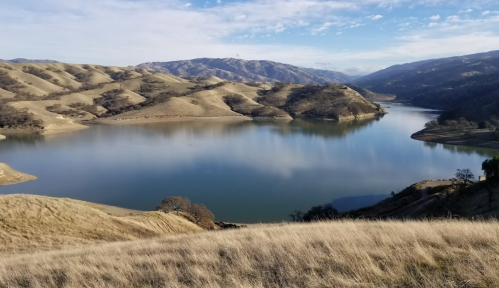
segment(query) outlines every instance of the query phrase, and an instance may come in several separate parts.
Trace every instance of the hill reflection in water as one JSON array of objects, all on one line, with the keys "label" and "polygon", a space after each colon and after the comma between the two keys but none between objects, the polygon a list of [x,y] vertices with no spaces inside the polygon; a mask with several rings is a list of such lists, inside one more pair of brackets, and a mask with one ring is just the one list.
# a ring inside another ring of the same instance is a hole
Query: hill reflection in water
[{"label": "hill reflection in water", "polygon": [[389,114],[378,120],[374,119],[339,123],[328,121],[295,120],[291,121],[179,121],[123,126],[96,125],[86,130],[65,134],[43,137],[12,136],[0,142],[0,162],[5,162],[16,169],[40,177],[37,181],[0,188],[0,193],[28,193],[73,198],[143,210],[154,209],[164,197],[174,195],[189,197],[193,203],[202,203],[211,209],[219,220],[227,221],[250,222],[287,220],[288,214],[295,210],[306,210],[312,206],[347,197],[345,207],[358,196],[385,195],[424,179],[439,179],[451,177],[457,168],[470,168],[476,175],[480,174],[481,163],[492,150],[482,149],[475,151],[453,151],[437,145],[436,147],[411,139],[410,135],[435,116],[420,108],[390,104]]}]

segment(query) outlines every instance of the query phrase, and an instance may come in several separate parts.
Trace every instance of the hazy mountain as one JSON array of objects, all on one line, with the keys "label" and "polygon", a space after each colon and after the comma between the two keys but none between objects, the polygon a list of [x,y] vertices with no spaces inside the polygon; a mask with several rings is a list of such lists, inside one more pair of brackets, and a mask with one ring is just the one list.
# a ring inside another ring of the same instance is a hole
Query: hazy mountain
[{"label": "hazy mountain", "polygon": [[400,65],[396,65],[355,80],[356,84],[378,93],[395,94],[398,100],[407,100],[417,105],[448,110],[457,109],[462,112],[454,113],[454,116],[464,116],[471,119],[479,119],[488,118],[498,114],[499,110],[499,51],[462,56],[429,60]]},{"label": "hazy mountain", "polygon": [[30,59],[20,58],[17,58],[9,60],[4,60],[0,59],[0,62],[9,63],[59,63],[59,62],[52,60],[44,60]]},{"label": "hazy mountain", "polygon": [[230,58],[198,58],[200,59],[166,62],[159,62],[145,63],[138,65],[138,67],[152,69],[158,72],[172,74],[178,76],[200,76],[204,77],[215,76],[224,79],[241,82],[283,82],[305,84],[344,83],[351,82],[359,76],[350,76],[340,72],[307,68],[302,68],[287,64],[261,60],[246,60]]}]

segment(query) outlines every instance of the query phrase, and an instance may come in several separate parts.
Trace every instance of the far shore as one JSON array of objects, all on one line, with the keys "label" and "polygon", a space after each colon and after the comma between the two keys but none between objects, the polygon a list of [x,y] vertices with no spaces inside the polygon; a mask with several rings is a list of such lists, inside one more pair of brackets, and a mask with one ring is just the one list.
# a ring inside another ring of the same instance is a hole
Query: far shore
[{"label": "far shore", "polygon": [[[35,129],[15,128],[13,129],[9,128],[5,129],[7,128],[0,129],[0,133],[7,135],[25,134],[30,135],[28,134],[43,135],[51,135],[64,133],[77,131],[82,130],[89,128],[88,126],[82,125],[75,125],[73,126],[68,126],[55,128],[41,129]],[[1,140],[5,139],[6,137],[2,135],[4,138],[2,139],[0,136],[0,140]]]},{"label": "far shore", "polygon": [[471,138],[468,136],[464,135],[464,133],[458,134],[440,129],[434,130],[423,129],[411,135],[412,139],[428,142],[453,145],[468,146],[482,148],[499,149],[499,141],[493,140],[491,138],[491,134],[487,131],[481,131],[477,133]]},{"label": "far shore", "polygon": [[130,125],[146,123],[158,123],[169,122],[192,121],[252,121],[253,118],[245,116],[229,116],[207,117],[180,116],[143,116],[141,117],[119,118],[103,118],[85,121],[79,122],[82,124],[95,124],[118,125]]}]

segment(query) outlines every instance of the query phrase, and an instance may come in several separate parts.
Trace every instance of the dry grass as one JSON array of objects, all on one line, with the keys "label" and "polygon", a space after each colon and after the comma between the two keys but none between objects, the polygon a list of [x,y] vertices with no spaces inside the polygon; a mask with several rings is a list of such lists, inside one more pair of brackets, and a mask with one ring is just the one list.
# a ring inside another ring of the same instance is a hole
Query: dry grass
[{"label": "dry grass", "polygon": [[63,198],[55,198],[31,195],[1,195],[0,200],[0,257],[11,254],[67,248],[82,245],[94,245],[98,243],[141,239],[183,233],[202,231],[200,227],[179,216],[157,212],[129,213],[132,215],[118,216],[120,211],[115,211],[109,207],[108,211],[114,212],[113,215],[103,212],[105,205],[99,207],[87,202]]},{"label": "dry grass", "polygon": [[339,221],[324,223],[263,226],[235,231],[206,232],[185,236],[172,236],[160,239],[106,244],[89,248],[8,257],[0,260],[0,287],[499,287],[499,223],[495,221],[485,222],[440,221],[430,222],[393,222]]}]

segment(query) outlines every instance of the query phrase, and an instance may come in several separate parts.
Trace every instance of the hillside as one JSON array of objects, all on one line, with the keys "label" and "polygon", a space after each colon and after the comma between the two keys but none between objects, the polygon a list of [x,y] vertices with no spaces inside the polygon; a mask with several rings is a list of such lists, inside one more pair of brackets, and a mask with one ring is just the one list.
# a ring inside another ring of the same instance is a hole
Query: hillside
[{"label": "hillside", "polygon": [[485,120],[499,117],[499,50],[490,52],[456,57],[428,60],[400,65],[396,65],[355,80],[356,84],[378,93],[395,94],[398,100],[409,101],[415,105],[452,111],[444,115],[443,120],[456,119],[463,117],[475,121]]},{"label": "hillside", "polygon": [[214,76],[232,81],[243,82],[268,82],[270,83],[279,82],[306,84],[347,83],[358,77],[356,76],[351,76],[338,72],[333,71],[299,67],[287,64],[262,60],[246,60],[230,58],[198,58],[200,59],[165,62],[155,62],[139,64],[138,67],[183,77],[189,76],[202,77],[207,77]]},{"label": "hillside", "polygon": [[346,86],[357,92],[365,98],[371,101],[392,101],[396,99],[396,96],[392,94],[386,94],[376,93],[372,91],[359,86],[351,83],[348,83],[344,85]]},{"label": "hillside", "polygon": [[[15,253],[61,249],[65,247],[80,247],[84,245],[149,238],[156,238],[161,236],[201,231],[201,228],[180,216],[158,212],[143,212],[110,207],[66,198],[58,198],[30,195],[0,195],[0,255],[11,254]],[[109,211],[120,213],[108,214]]]},{"label": "hillside", "polygon": [[454,185],[450,180],[442,180],[440,181],[423,181],[414,184],[397,193],[391,197],[371,206],[351,211],[341,215],[345,217],[383,219],[387,218],[392,219],[414,219],[445,218],[450,217],[465,218],[482,217],[486,219],[492,217],[497,218],[499,215],[499,183],[492,183],[484,181],[475,183],[464,188],[459,185]]},{"label": "hillside", "polygon": [[286,224],[267,226],[259,226],[231,231],[205,232],[181,236],[171,236],[159,239],[112,243],[52,252],[9,255],[0,258],[0,287],[7,287],[340,287],[498,287],[499,224],[495,221],[486,222],[446,221],[378,221],[372,222],[350,220],[307,224]]},{"label": "hillside", "polygon": [[[0,163],[0,186],[2,186],[16,184],[24,182],[36,180],[38,178],[37,177],[20,172],[14,169],[8,165],[4,163]],[[0,136],[0,140],[2,139]]]},{"label": "hillside", "polygon": [[22,131],[27,131],[46,134],[62,132],[86,128],[85,121],[104,121],[108,123],[120,123],[124,121],[165,120],[181,117],[231,117],[243,120],[251,119],[243,116],[291,119],[291,117],[326,118],[339,120],[372,117],[385,113],[380,108],[365,99],[359,94],[345,86],[337,85],[313,86],[276,84],[272,87],[231,82],[212,76],[207,78],[190,80],[135,67],[118,67],[56,63],[0,63],[0,133],[7,134]]}]

